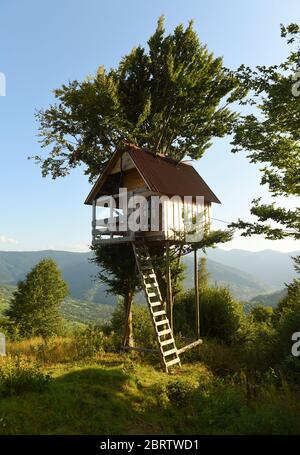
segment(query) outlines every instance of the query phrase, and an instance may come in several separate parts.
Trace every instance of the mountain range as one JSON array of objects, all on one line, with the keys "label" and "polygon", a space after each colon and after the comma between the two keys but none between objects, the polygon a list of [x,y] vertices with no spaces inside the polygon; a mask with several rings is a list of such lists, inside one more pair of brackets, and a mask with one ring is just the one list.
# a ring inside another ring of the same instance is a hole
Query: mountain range
[{"label": "mountain range", "polygon": [[[272,250],[268,250],[257,252],[251,252],[244,250],[235,250],[227,251],[219,249],[208,249],[207,254],[207,267],[212,282],[228,286],[235,297],[241,300],[252,300],[258,295],[270,294],[283,288],[285,282],[290,282],[295,275],[291,258],[300,252],[284,253]],[[45,257],[49,257],[55,260],[62,272],[63,277],[69,284],[71,298],[81,300],[109,305],[116,302],[116,297],[106,293],[106,288],[96,277],[99,270],[96,265],[90,262],[91,253],[80,253],[61,251],[47,250],[43,251],[23,252],[0,252],[0,284],[13,285],[24,278],[31,268],[40,260]],[[183,259],[187,266],[185,287],[193,287],[193,257],[189,255]]]}]

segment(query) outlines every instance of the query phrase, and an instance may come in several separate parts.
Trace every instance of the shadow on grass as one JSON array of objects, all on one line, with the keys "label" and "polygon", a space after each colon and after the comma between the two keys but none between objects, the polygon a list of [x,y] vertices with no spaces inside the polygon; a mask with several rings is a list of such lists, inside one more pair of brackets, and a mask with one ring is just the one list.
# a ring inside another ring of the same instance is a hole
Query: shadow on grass
[{"label": "shadow on grass", "polygon": [[151,424],[145,425],[143,409],[138,407],[143,403],[143,394],[138,390],[134,376],[120,367],[104,368],[100,367],[87,367],[69,372],[52,380],[48,390],[42,393],[28,393],[18,396],[9,397],[0,401],[0,434],[98,434],[102,435],[117,434],[126,434],[134,432],[139,432],[138,428],[143,427],[143,434],[151,433],[153,429]]}]

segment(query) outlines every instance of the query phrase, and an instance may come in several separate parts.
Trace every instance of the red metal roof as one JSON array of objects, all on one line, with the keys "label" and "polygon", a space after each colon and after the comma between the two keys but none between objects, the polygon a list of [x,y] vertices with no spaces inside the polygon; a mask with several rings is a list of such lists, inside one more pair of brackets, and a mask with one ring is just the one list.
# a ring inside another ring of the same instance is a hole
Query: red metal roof
[{"label": "red metal roof", "polygon": [[135,147],[131,147],[127,149],[137,168],[152,191],[167,195],[190,196],[203,196],[207,202],[221,203],[217,197],[197,172],[194,167],[185,163],[179,163],[174,160],[164,156],[155,154]]},{"label": "red metal roof", "polygon": [[[171,196],[175,195],[182,196],[203,196],[206,202],[220,203],[221,202],[197,172],[191,165],[181,162],[179,163],[171,158],[160,154],[155,154],[149,151],[127,143],[121,153],[127,152],[128,152],[134,163],[150,190],[157,193]],[[100,177],[97,181],[90,193],[85,203],[91,204],[93,199],[102,186],[103,178]],[[120,153],[118,150],[115,155]],[[106,172],[105,170],[103,176]]]}]

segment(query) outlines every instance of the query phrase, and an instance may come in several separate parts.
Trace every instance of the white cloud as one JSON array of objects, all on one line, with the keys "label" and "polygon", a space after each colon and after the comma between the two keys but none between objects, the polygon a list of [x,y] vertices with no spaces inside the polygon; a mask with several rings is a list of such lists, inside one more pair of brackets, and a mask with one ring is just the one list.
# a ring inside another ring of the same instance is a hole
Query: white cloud
[{"label": "white cloud", "polygon": [[0,243],[3,244],[18,244],[18,242],[14,239],[8,237],[4,235],[0,235]]}]

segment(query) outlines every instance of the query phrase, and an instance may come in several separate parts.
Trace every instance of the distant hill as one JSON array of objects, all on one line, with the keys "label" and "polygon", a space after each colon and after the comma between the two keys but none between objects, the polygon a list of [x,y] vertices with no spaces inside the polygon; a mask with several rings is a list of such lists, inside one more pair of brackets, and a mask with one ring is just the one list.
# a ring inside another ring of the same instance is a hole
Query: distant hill
[{"label": "distant hill", "polygon": [[[90,301],[77,300],[73,298],[67,297],[62,303],[60,311],[62,316],[67,320],[78,323],[89,323],[102,322],[110,319],[114,308],[112,305],[95,303]],[[16,286],[10,285],[0,285],[0,295],[3,299],[0,298],[0,316],[4,314],[5,309],[9,307],[9,302],[13,295],[13,293],[16,289]]]},{"label": "distant hill", "polygon": [[[246,301],[252,298],[256,294],[260,294],[265,293],[274,289],[272,286],[245,272],[234,267],[229,267],[208,258],[207,263],[207,269],[210,274],[210,283],[213,284],[228,286],[235,297],[241,300]],[[193,287],[193,257],[189,255],[184,258],[184,263],[187,265],[188,269],[187,277],[185,281],[185,286],[189,288]]]},{"label": "distant hill", "polygon": [[96,276],[98,272],[98,268],[94,264],[90,262],[91,253],[79,253],[60,251],[44,250],[46,251],[28,252],[0,252],[0,284],[10,284],[14,285],[19,281],[25,278],[30,269],[39,262],[42,258],[47,257],[51,258],[56,261],[62,273],[64,279],[68,282],[70,289],[70,293],[73,298],[81,300],[86,300],[104,304],[114,304],[116,300],[114,296],[107,295],[105,291],[105,287],[102,283],[96,282]]},{"label": "distant hill", "polygon": [[[289,281],[294,276],[291,261],[288,254],[266,251],[259,254],[241,250],[226,251],[217,249],[208,249],[208,270],[211,274],[211,282],[228,285],[235,297],[244,300],[249,300],[257,295],[272,292],[282,287],[284,280]],[[115,296],[107,295],[105,286],[95,278],[99,270],[96,265],[90,262],[91,253],[79,253],[47,250],[34,252],[0,252],[0,284],[13,285],[24,278],[30,269],[40,260],[45,257],[50,257],[56,261],[65,280],[69,283],[71,298],[78,300],[111,305],[117,302]],[[185,287],[193,287],[192,257],[188,256],[183,259],[188,267],[187,276],[185,283]],[[278,279],[271,280],[266,272],[267,267],[271,270]],[[261,271],[261,263],[264,263],[264,271]],[[286,270],[288,263],[290,268]],[[263,258],[266,253],[267,259]]]},{"label": "distant hill", "polygon": [[276,289],[280,289],[284,287],[285,283],[289,283],[296,275],[291,257],[300,255],[300,251],[285,253],[273,250],[266,250],[255,252],[237,249],[234,249],[227,251],[218,248],[214,249],[211,248],[207,250],[208,258],[228,266],[234,267],[251,275],[257,277],[262,281],[266,283],[270,286]]},{"label": "distant hill", "polygon": [[257,303],[262,304],[266,306],[276,307],[278,303],[282,298],[286,296],[287,292],[286,288],[275,292],[259,295],[258,295],[254,297],[250,300],[250,303],[256,304]]}]

